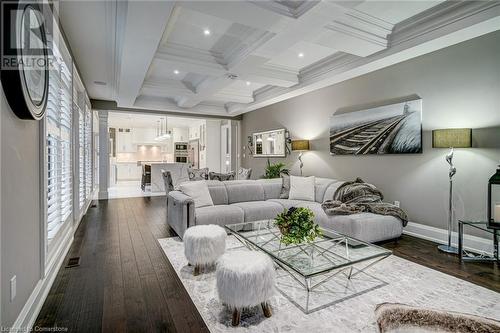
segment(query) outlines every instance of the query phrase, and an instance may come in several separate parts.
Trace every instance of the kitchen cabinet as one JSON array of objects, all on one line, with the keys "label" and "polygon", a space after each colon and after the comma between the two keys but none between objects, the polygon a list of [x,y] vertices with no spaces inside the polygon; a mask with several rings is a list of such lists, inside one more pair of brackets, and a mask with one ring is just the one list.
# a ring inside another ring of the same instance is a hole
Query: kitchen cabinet
[{"label": "kitchen cabinet", "polygon": [[118,131],[116,133],[116,152],[119,153],[136,152],[137,148],[135,144],[133,142],[132,135],[133,131],[131,130],[130,129],[127,133],[125,129],[121,129],[123,130],[122,132]]},{"label": "kitchen cabinet", "polygon": [[116,166],[117,179],[118,181],[123,180],[141,180],[142,168],[141,166],[137,166],[137,163],[133,162],[135,163],[117,163]]},{"label": "kitchen cabinet", "polygon": [[173,128],[173,142],[187,142],[189,139],[188,128]]},{"label": "kitchen cabinet", "polygon": [[189,136],[189,140],[193,140],[200,139],[200,126],[193,126],[189,128],[188,132]]},{"label": "kitchen cabinet", "polygon": [[132,142],[136,144],[142,145],[149,144],[157,144],[157,141],[155,140],[156,136],[156,129],[152,128],[134,128],[132,132]]}]

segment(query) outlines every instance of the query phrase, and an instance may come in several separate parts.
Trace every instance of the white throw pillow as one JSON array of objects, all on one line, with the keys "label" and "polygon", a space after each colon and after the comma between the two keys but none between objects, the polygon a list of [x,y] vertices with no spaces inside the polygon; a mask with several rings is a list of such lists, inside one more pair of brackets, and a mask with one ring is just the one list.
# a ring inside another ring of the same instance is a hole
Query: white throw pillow
[{"label": "white throw pillow", "polygon": [[306,177],[290,176],[290,190],[288,199],[298,200],[315,201],[315,176]]},{"label": "white throw pillow", "polygon": [[213,206],[213,202],[205,180],[199,181],[192,181],[183,183],[179,185],[180,191],[189,196],[193,199],[196,208],[208,206]]}]

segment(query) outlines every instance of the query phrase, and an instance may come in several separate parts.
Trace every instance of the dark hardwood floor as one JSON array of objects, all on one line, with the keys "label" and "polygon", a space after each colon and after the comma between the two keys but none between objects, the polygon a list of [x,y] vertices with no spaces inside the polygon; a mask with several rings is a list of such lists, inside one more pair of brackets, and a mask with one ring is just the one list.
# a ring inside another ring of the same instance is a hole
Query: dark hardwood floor
[{"label": "dark hardwood floor", "polygon": [[[165,223],[165,197],[152,197],[100,201],[96,208],[90,208],[77,230],[74,241],[64,263],[73,257],[80,257],[80,265],[72,268],[61,268],[37,319],[35,327],[67,327],[70,332],[209,332],[207,328],[171,265],[161,249],[156,239],[175,235]],[[500,293],[500,268],[498,264],[488,263],[460,263],[456,257],[438,252],[434,243],[404,235],[397,243],[391,242],[382,245],[393,250],[396,255],[496,291]]]}]

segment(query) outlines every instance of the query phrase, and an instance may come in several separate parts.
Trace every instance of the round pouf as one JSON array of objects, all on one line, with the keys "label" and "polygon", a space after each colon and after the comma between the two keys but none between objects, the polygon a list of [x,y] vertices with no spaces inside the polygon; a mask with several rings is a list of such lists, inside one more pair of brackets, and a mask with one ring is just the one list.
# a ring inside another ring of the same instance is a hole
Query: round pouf
[{"label": "round pouf", "polygon": [[221,256],[217,262],[216,274],[218,295],[221,302],[229,307],[233,312],[232,324],[235,326],[239,325],[240,318],[242,309],[256,306],[260,304],[266,317],[271,317],[271,311],[268,302],[275,292],[275,269],[272,261],[265,253],[254,251],[232,251]]},{"label": "round pouf", "polygon": [[225,243],[227,235],[225,230],[221,227],[216,225],[200,225],[191,227],[186,230],[183,238],[184,244],[184,252],[189,264],[194,266],[194,275],[198,275],[203,267],[213,265],[220,256],[224,254],[225,248]]}]

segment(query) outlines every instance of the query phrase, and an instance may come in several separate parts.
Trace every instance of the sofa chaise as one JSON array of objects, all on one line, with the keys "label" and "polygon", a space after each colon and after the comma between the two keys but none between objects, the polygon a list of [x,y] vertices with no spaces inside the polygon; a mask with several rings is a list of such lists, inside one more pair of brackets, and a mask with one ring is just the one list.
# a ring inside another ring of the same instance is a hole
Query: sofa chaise
[{"label": "sofa chaise", "polygon": [[395,217],[368,213],[361,213],[350,215],[342,215],[330,216],[325,213],[321,206],[322,201],[333,198],[336,189],[344,182],[333,179],[315,178],[315,201],[292,200],[280,198],[282,183],[281,179],[238,180],[234,181],[207,181],[208,189],[214,205],[196,208],[192,198],[179,191],[172,191],[167,194],[167,222],[181,238],[188,227],[198,225],[216,224],[222,226],[229,224],[247,222],[274,218],[278,213],[293,206],[310,208],[314,213],[315,222],[321,226],[370,243],[393,239],[400,237],[403,230],[402,222]]}]

